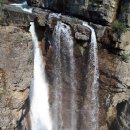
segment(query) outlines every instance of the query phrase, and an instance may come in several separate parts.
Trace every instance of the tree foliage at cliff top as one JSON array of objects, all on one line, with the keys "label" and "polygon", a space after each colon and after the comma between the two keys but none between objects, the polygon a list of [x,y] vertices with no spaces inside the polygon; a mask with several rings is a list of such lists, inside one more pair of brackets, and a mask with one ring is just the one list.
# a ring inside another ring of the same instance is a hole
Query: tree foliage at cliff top
[{"label": "tree foliage at cliff top", "polygon": [[124,22],[120,20],[116,20],[114,23],[113,27],[116,32],[117,32],[118,36],[119,37],[120,37],[122,33],[126,32],[127,28],[125,23]]}]

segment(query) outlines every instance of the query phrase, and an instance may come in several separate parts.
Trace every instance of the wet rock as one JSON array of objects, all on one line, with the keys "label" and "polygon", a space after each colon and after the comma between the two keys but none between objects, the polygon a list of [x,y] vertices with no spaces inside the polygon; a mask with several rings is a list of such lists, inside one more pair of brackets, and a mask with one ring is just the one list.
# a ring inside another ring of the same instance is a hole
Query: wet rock
[{"label": "wet rock", "polygon": [[16,26],[26,27],[30,26],[30,22],[33,21],[34,21],[35,17],[34,15],[27,12],[21,10],[20,8],[9,5],[4,5],[3,9],[5,17],[4,18],[4,24],[9,25],[14,24]]},{"label": "wet rock", "polygon": [[91,38],[89,36],[81,34],[81,33],[76,32],[75,34],[75,38],[79,40],[87,41]]},{"label": "wet rock", "polygon": [[49,14],[49,12],[43,11],[43,10],[39,8],[35,8],[34,7],[33,12],[37,17],[37,22],[38,22],[40,26],[45,26],[46,22],[47,22],[47,18]]},{"label": "wet rock", "polygon": [[99,25],[101,24],[96,24],[90,23],[90,24],[95,30],[97,38],[97,40],[99,43],[104,35],[105,31],[107,27],[105,26]]}]

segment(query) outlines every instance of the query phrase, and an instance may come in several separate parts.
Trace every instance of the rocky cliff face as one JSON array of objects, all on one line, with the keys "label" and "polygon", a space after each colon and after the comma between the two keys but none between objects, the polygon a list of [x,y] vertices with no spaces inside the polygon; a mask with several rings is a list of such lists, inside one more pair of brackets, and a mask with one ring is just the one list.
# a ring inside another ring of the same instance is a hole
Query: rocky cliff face
[{"label": "rocky cliff face", "polygon": [[114,19],[116,16],[116,12],[118,7],[119,1],[117,0],[98,0],[47,0],[27,0],[29,5],[34,6],[36,6],[46,8],[60,12],[65,13],[66,13],[77,16],[81,18],[83,18],[89,21],[96,23],[104,24],[108,24],[112,23]]},{"label": "rocky cliff face", "polygon": [[[32,44],[31,39],[31,35],[30,35],[24,31],[16,27],[8,26],[3,26],[5,27],[0,26],[0,38],[1,36],[0,45],[0,130],[19,129],[22,126],[23,121],[26,125],[29,119],[30,118],[24,118],[29,116],[27,114],[29,110],[29,104],[28,100],[29,90],[31,83],[32,79],[33,61]],[[25,125],[23,126],[27,127],[29,126]]]},{"label": "rocky cliff face", "polygon": [[[100,122],[99,126],[100,126],[99,130],[130,130],[130,61],[130,37],[129,39],[130,31],[130,23],[129,19],[130,15],[130,2],[127,0],[81,0],[70,1],[66,0],[27,0],[29,5],[34,6],[41,7],[39,8],[34,7],[33,12],[33,16],[20,10],[6,6],[4,10],[7,17],[7,25],[12,24],[15,26],[21,26],[28,27],[30,21],[35,21],[37,26],[37,33],[42,45],[44,42],[47,46],[50,41],[51,41],[53,30],[56,24],[57,20],[56,16],[49,18],[50,12],[40,8],[45,8],[64,13],[76,16],[77,18],[72,18],[68,16],[61,15],[59,20],[68,25],[72,28],[73,36],[75,44],[75,55],[77,63],[77,77],[79,86],[83,86],[78,89],[78,96],[80,100],[78,100],[79,106],[77,111],[82,119],[83,98],[84,100],[86,89],[85,74],[87,63],[85,62],[87,58],[90,40],[90,35],[91,33],[89,29],[85,28],[81,25],[82,21],[79,18],[86,20],[90,22],[91,26],[95,29],[97,37],[98,42],[99,70],[100,74],[99,81],[99,93],[100,109],[99,116]],[[0,106],[1,108],[1,116],[7,118],[10,114],[10,118],[0,120],[0,126],[2,130],[6,130],[8,128],[13,129],[24,120],[29,118],[24,118],[27,108],[26,102],[28,97],[28,93],[29,89],[27,87],[31,80],[32,74],[32,66],[31,59],[27,56],[32,56],[31,43],[30,35],[17,28],[11,27],[8,27],[5,32],[3,26],[1,32],[2,38],[1,45],[1,49],[0,53],[2,53],[0,58],[1,62],[0,67],[0,92],[1,102]],[[50,87],[52,86],[51,79],[53,66],[52,65],[53,50],[45,50],[44,45],[43,46],[43,54],[46,58],[46,70],[48,78],[50,82]],[[23,38],[18,42],[16,36],[16,35],[20,33]],[[78,129],[81,129],[81,124],[84,123],[79,121]],[[8,35],[9,35],[8,40],[3,36]],[[67,82],[65,82],[63,86],[67,86]],[[64,89],[64,92],[68,92],[68,89]],[[53,89],[49,92],[53,94]],[[68,94],[64,96],[67,98]],[[15,14],[14,18],[11,17]],[[27,126],[25,127],[30,130]],[[15,37],[15,39],[10,38]],[[14,41],[13,43],[9,41]],[[9,29],[11,28],[11,32]],[[23,55],[23,51],[25,52]],[[16,57],[15,59],[12,57]],[[51,105],[51,98],[50,103]]]}]

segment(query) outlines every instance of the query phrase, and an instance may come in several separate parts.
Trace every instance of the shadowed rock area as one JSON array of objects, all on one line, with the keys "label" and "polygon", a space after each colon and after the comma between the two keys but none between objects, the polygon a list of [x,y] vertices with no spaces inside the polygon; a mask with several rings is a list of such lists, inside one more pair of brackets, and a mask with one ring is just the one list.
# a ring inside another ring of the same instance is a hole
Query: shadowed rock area
[{"label": "shadowed rock area", "polygon": [[99,0],[27,0],[28,4],[32,6],[35,6],[49,9],[64,13],[66,13],[77,16],[81,18],[83,18],[87,20],[88,21],[93,21],[95,23],[99,23],[104,25],[105,24],[109,24],[113,22],[113,20],[116,16],[116,11],[118,7],[118,0]]}]

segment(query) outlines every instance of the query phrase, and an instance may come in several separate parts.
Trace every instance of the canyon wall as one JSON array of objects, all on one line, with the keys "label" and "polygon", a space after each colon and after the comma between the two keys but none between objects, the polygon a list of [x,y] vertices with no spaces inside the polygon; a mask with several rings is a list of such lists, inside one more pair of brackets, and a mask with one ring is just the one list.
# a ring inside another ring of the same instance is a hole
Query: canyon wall
[{"label": "canyon wall", "polygon": [[[29,120],[27,117],[29,101],[28,100],[28,92],[32,77],[32,56],[31,37],[29,33],[15,27],[14,26],[21,27],[28,30],[30,21],[35,21],[38,37],[41,44],[46,43],[47,47],[51,40],[53,31],[53,30],[57,22],[57,16],[49,17],[49,15],[54,11],[68,15],[60,15],[60,19],[58,20],[70,26],[73,33],[73,37],[75,45],[74,49],[76,60],[78,87],[78,101],[79,105],[77,111],[82,120],[82,115],[85,96],[87,89],[86,77],[85,79],[89,45],[90,43],[90,30],[81,25],[83,19],[91,23],[89,24],[95,29],[98,43],[99,71],[99,101],[100,105],[99,118],[99,130],[130,130],[130,57],[130,37],[129,39],[130,31],[130,4],[129,0],[68,0],[27,0],[29,5],[34,6],[33,15],[31,15],[18,9],[7,5],[4,6],[5,20],[5,25],[7,26],[2,27],[0,32],[1,38],[0,51],[1,55],[0,60],[0,90],[2,90],[0,95],[1,99],[1,117],[5,118],[0,120],[0,127],[2,130],[15,129],[21,129],[18,127],[24,126],[30,130],[28,125],[23,125],[25,120]],[[53,55],[53,50],[45,50],[43,45],[43,54],[46,58],[46,72],[51,88],[52,84],[51,80],[53,65],[52,67]],[[66,93],[70,92],[66,87],[68,83],[64,81],[64,92]],[[78,129],[83,129],[81,125],[83,121],[79,119]],[[53,93],[53,89],[50,90],[50,94]],[[50,9],[47,11],[43,10],[45,9]],[[15,36],[15,40],[11,38]],[[8,26],[13,24],[13,27]],[[67,93],[64,97],[67,98]],[[75,17],[66,16],[70,15]],[[22,35],[17,37],[17,35]]]}]

